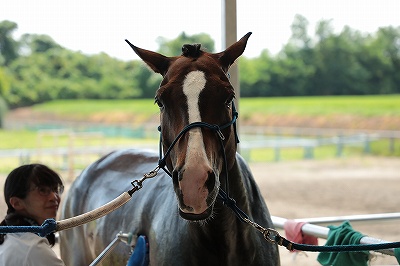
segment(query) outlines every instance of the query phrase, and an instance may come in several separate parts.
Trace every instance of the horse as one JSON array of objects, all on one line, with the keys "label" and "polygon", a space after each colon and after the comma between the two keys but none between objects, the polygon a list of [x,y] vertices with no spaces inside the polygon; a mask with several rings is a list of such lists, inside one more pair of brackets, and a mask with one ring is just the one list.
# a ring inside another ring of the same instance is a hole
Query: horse
[{"label": "horse", "polygon": [[[182,55],[171,57],[137,47],[126,40],[137,55],[155,72],[161,74],[163,78],[155,96],[155,102],[160,108],[160,153],[148,150],[122,149],[111,152],[90,165],[74,181],[64,201],[61,219],[72,217],[99,207],[117,197],[121,192],[129,190],[131,181],[155,168],[163,169],[153,178],[144,182],[142,189],[133,194],[131,200],[120,208],[101,218],[78,227],[60,232],[60,245],[61,257],[67,265],[88,265],[105,249],[118,232],[130,232],[134,235],[146,235],[149,245],[149,265],[280,265],[279,254],[276,244],[268,242],[260,232],[236,217],[234,212],[220,199],[221,191],[236,201],[235,205],[253,221],[268,228],[274,228],[269,211],[247,163],[237,152],[236,112],[234,107],[235,91],[229,80],[228,69],[244,51],[251,33],[250,32],[222,52],[212,53],[202,50],[200,44],[182,45]],[[103,265],[125,265],[129,257],[129,247],[120,245],[105,260]]]}]

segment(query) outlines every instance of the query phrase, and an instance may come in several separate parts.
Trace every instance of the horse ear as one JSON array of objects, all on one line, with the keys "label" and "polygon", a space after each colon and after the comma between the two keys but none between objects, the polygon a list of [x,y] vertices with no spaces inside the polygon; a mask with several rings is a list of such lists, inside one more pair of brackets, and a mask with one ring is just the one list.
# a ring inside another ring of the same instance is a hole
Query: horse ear
[{"label": "horse ear", "polygon": [[235,61],[244,51],[245,50],[248,39],[252,33],[253,32],[250,32],[245,35],[238,41],[230,46],[224,51],[223,52],[216,54],[219,56],[219,60],[223,70],[227,72],[229,68]]},{"label": "horse ear", "polygon": [[165,56],[155,52],[147,50],[137,47],[129,42],[128,40],[125,40],[139,57],[151,68],[154,72],[159,73],[163,76],[167,73],[169,66],[170,66],[171,58]]}]

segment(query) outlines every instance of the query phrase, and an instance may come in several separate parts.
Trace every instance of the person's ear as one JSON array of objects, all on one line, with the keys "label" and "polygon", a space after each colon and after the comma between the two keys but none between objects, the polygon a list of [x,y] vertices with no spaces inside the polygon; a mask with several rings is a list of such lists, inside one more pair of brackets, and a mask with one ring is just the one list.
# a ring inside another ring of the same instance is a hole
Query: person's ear
[{"label": "person's ear", "polygon": [[18,211],[24,209],[24,207],[23,200],[17,197],[11,197],[10,199],[10,203],[13,208]]}]

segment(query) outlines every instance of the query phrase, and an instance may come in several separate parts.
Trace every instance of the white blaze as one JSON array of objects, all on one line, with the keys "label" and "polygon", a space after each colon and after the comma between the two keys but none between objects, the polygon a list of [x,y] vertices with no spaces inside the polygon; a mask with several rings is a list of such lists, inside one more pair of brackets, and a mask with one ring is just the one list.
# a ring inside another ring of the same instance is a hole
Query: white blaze
[{"label": "white blaze", "polygon": [[[187,98],[189,124],[195,122],[201,122],[201,117],[199,107],[199,96],[201,92],[205,87],[206,81],[205,77],[204,72],[198,71],[193,71],[188,73],[184,81],[183,86],[183,91]],[[201,158],[206,159],[205,148],[203,144],[203,138],[202,133],[200,128],[193,128],[188,132],[189,136],[188,141],[188,152],[186,155],[186,162],[190,161],[191,159],[195,159],[196,161]]]},{"label": "white blaze", "polygon": [[[197,214],[202,213],[208,209],[207,199],[209,192],[206,184],[209,177],[209,174],[212,170],[210,163],[207,159],[201,128],[192,128],[188,133],[188,143],[185,161],[182,171],[181,179],[179,182],[179,187],[182,193],[182,198],[184,206],[184,211]],[[189,123],[197,122],[201,122],[201,118],[199,104],[199,97],[206,84],[205,74],[200,71],[191,71],[185,78],[183,85],[183,92],[187,98],[188,116]]]},{"label": "white blaze", "polygon": [[205,87],[206,81],[204,73],[200,71],[193,71],[188,73],[184,81],[183,86],[183,91],[187,98],[188,109],[189,119],[189,123],[200,122],[201,118],[199,108],[199,97],[200,93]]}]

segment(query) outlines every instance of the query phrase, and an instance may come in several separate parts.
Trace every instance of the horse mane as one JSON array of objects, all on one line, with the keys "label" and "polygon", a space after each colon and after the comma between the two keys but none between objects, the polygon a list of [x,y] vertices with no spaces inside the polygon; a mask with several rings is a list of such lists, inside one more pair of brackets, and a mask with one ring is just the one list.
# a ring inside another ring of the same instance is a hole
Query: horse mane
[{"label": "horse mane", "polygon": [[201,48],[201,44],[184,44],[182,47],[182,56],[194,58],[198,58],[201,55],[202,51],[200,48]]}]

